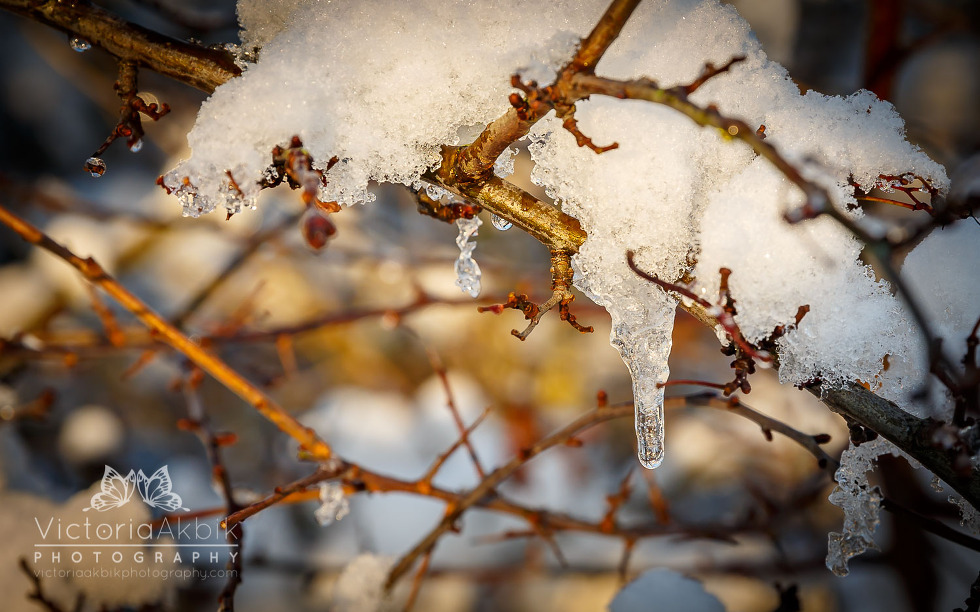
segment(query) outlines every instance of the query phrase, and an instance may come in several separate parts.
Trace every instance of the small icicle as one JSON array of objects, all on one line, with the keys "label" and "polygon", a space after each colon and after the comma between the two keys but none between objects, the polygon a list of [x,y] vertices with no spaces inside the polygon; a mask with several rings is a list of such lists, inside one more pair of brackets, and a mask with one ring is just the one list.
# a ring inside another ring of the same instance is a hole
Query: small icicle
[{"label": "small icicle", "polygon": [[495,214],[491,214],[491,222],[494,228],[500,231],[507,231],[514,225],[509,221],[502,217]]},{"label": "small icicle", "polygon": [[668,364],[676,303],[662,293],[645,296],[648,307],[640,312],[631,311],[623,312],[611,311],[613,318],[613,327],[610,337],[611,344],[619,351],[630,372],[633,382],[633,389],[638,458],[644,468],[653,469],[659,466],[664,458],[664,390],[657,385],[666,381],[669,373]]},{"label": "small icicle", "polygon": [[326,526],[345,517],[350,511],[348,500],[344,493],[342,485],[336,482],[322,482],[319,486],[319,499],[321,503],[320,507],[314,511],[314,515],[318,523],[322,526]]},{"label": "small icicle", "polygon": [[456,220],[456,224],[459,229],[459,234],[455,242],[460,249],[460,254],[455,264],[455,269],[457,276],[456,285],[473,298],[479,297],[481,289],[481,271],[479,265],[471,256],[477,244],[468,240],[478,234],[478,229],[483,222],[477,217],[471,219],[461,218]]}]

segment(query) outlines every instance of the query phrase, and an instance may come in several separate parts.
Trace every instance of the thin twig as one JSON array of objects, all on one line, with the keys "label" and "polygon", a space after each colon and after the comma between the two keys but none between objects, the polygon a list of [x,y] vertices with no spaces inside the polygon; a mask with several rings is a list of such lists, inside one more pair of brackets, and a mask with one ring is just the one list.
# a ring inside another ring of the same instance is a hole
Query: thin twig
[{"label": "thin twig", "polygon": [[61,258],[77,270],[89,281],[104,290],[156,334],[158,338],[172,347],[250,404],[283,432],[297,440],[302,448],[315,460],[324,461],[330,458],[332,454],[330,447],[318,437],[313,430],[303,425],[283,409],[266,394],[230,367],[225,362],[190,339],[115,280],[92,258],[81,258],[62,245],[56,242],[32,225],[0,205],[0,220],[28,242],[44,249]]}]

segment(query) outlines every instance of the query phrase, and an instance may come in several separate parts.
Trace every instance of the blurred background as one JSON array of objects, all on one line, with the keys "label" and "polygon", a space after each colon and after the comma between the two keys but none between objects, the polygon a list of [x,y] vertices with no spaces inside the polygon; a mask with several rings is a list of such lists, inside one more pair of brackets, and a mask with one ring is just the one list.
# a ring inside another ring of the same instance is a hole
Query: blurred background
[{"label": "blurred background", "polygon": [[[466,424],[492,409],[472,438],[482,464],[491,468],[595,406],[600,389],[613,403],[631,401],[629,373],[608,341],[609,317],[580,294],[572,310],[595,334],[583,335],[549,315],[523,344],[509,334],[525,324],[517,311],[479,314],[475,306],[503,302],[511,289],[543,302],[550,290],[548,253],[520,230],[497,231],[485,217],[475,254],[484,274],[481,298],[472,301],[455,286],[456,227],[417,214],[415,196],[402,187],[378,186],[377,201],[332,215],[339,232],[320,252],[307,246],[298,223],[304,209],[298,194],[282,186],[264,193],[256,211],[182,219],[179,203],[154,184],[187,153],[185,138],[204,94],[144,70],[139,74],[141,98],[168,103],[173,111],[157,123],[145,120],[144,146],[136,155],[117,142],[103,156],[109,169],[97,180],[81,169],[116,124],[115,61],[97,48],[77,53],[64,35],[0,11],[0,202],[83,256],[92,255],[125,286],[213,350],[319,432],[345,458],[384,474],[415,479],[457,438],[441,373]],[[593,427],[580,437],[581,447],[559,446],[532,460],[500,489],[513,501],[598,522],[626,477],[633,486],[619,510],[622,526],[677,521],[703,530],[637,542],[627,574],[665,567],[695,578],[728,611],[798,610],[787,602],[794,587],[803,611],[950,610],[964,602],[980,565],[980,555],[925,533],[915,522],[884,512],[877,539],[882,550],[853,559],[851,576],[837,579],[824,566],[827,532],[841,530],[842,512],[825,500],[833,485],[808,453],[781,436],[769,442],[754,423],[712,408],[686,407],[667,411],[667,461],[653,473],[638,467],[630,418]],[[233,485],[262,495],[309,472],[287,439],[238,398],[207,377],[191,398],[182,384],[190,372],[185,359],[153,341],[137,321],[103,296],[120,330],[109,329],[76,271],[0,229],[0,536],[26,528],[8,500],[28,495],[59,505],[98,482],[106,465],[150,471],[165,463],[186,507],[196,510],[223,507],[200,438],[178,426],[198,401],[217,430],[235,432],[238,442],[222,449]],[[788,68],[801,87],[839,95],[866,88],[895,104],[907,124],[909,138],[946,166],[957,187],[980,177],[980,4],[969,0],[743,0],[733,3],[754,28],[768,53]],[[529,526],[516,518],[474,509],[438,546],[415,605],[417,610],[603,610],[621,587],[622,537],[556,533],[564,564],[540,537],[519,537]],[[315,502],[273,507],[245,523],[244,572],[236,603],[240,610],[328,610],[342,570],[362,552],[396,558],[414,545],[444,514],[442,502],[403,493],[351,495],[349,516],[323,527],[314,518]],[[101,6],[154,30],[211,44],[238,41],[233,2],[100,2]],[[745,403],[806,433],[832,435],[826,450],[836,456],[847,444],[847,425],[806,393],[780,386],[770,371],[755,373]],[[670,378],[727,382],[732,373],[713,333],[680,311],[675,328]],[[930,474],[884,457],[872,481],[907,506],[958,527],[957,509],[930,485]],[[26,552],[9,545],[0,555],[0,582],[13,610],[42,609],[23,597],[32,584],[16,563]],[[211,610],[223,579],[182,581],[165,599],[180,610]],[[462,450],[449,459],[434,482],[451,490],[474,486],[479,479]],[[521,152],[512,181],[544,198],[528,179],[531,161]],[[668,591],[658,594],[658,609],[688,609]],[[396,606],[408,598],[409,578],[395,590]],[[899,219],[905,212],[894,207],[871,212]],[[674,386],[668,395],[697,393],[696,387]]]}]

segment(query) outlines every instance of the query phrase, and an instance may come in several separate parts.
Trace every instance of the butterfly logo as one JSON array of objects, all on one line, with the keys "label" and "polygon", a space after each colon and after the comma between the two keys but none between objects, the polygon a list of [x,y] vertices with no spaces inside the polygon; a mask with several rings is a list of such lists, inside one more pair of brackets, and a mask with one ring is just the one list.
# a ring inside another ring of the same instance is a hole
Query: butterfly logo
[{"label": "butterfly logo", "polygon": [[90,506],[83,511],[93,510],[103,512],[123,506],[132,498],[134,491],[138,491],[144,503],[153,508],[159,508],[169,512],[188,509],[182,506],[182,498],[172,491],[173,485],[169,473],[168,466],[164,465],[149,477],[140,469],[137,473],[132,470],[125,476],[106,464],[99,491],[90,498]]}]

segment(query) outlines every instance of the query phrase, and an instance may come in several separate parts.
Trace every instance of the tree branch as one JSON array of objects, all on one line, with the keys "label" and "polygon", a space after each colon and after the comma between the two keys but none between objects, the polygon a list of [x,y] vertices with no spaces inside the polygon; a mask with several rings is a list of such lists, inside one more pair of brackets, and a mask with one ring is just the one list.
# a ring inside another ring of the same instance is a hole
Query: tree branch
[{"label": "tree branch", "polygon": [[891,402],[878,396],[856,383],[852,383],[845,388],[835,389],[823,384],[807,386],[806,389],[834,411],[878,433],[915,459],[954,489],[976,508],[980,508],[980,471],[972,467],[962,470],[956,469],[953,453],[942,447],[937,435],[943,423],[932,419],[922,419],[904,411]]},{"label": "tree branch", "polygon": [[144,67],[211,94],[220,85],[241,73],[228,52],[174,39],[126,21],[111,13],[87,2],[64,2],[57,0],[0,0],[0,8],[83,39],[121,59],[133,61]]},{"label": "tree branch", "polygon": [[90,282],[99,287],[115,299],[154,333],[156,337],[175,349],[251,405],[283,432],[297,440],[302,448],[318,461],[325,461],[333,455],[330,447],[317,436],[313,430],[303,425],[281,407],[270,397],[229,366],[225,362],[190,339],[115,280],[91,257],[83,259],[64,246],[56,242],[32,225],[0,206],[0,222],[9,227],[26,241],[50,252],[65,261],[77,270]]}]

